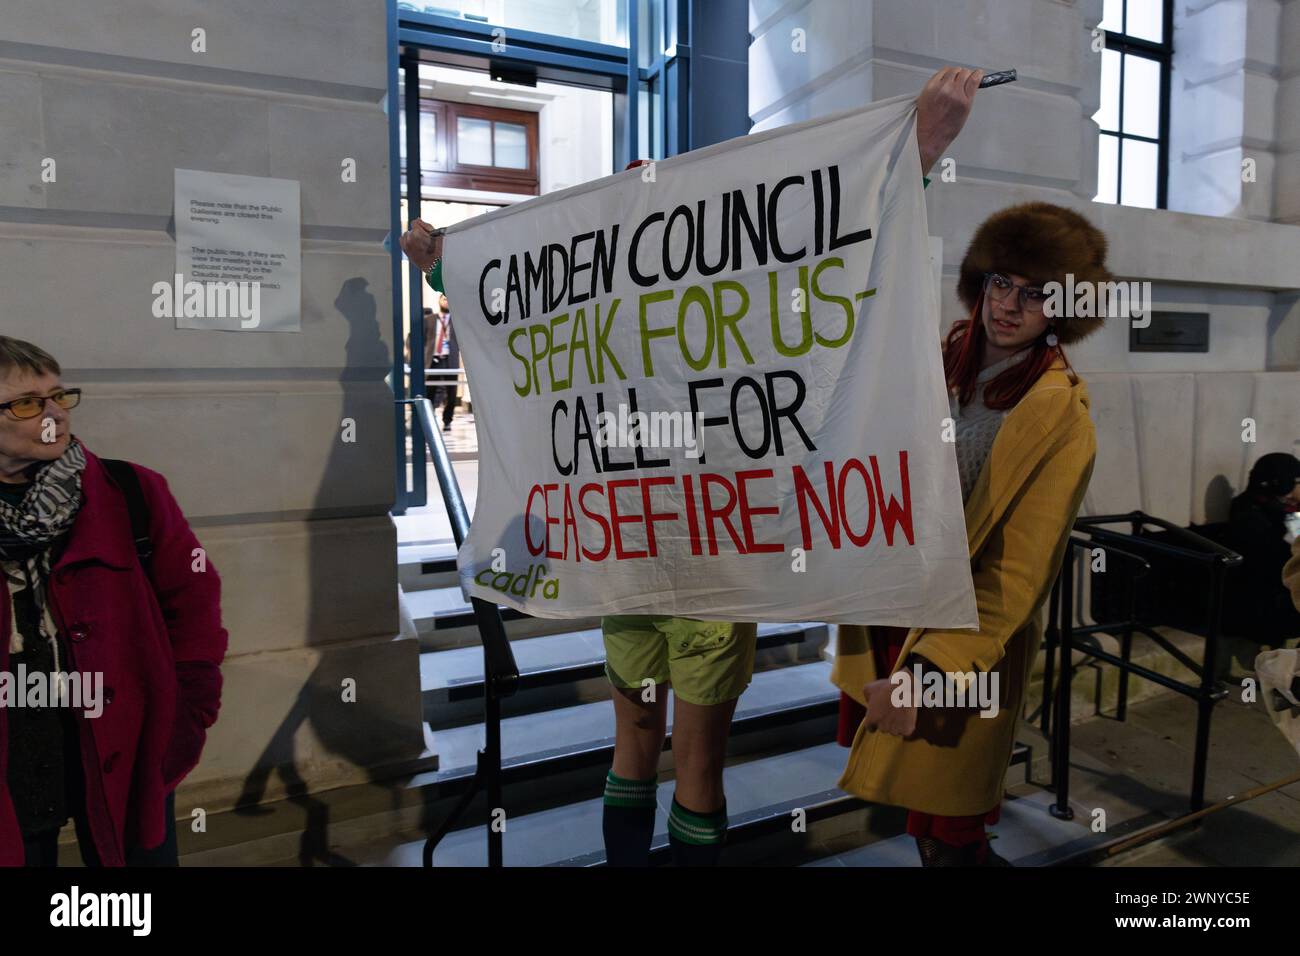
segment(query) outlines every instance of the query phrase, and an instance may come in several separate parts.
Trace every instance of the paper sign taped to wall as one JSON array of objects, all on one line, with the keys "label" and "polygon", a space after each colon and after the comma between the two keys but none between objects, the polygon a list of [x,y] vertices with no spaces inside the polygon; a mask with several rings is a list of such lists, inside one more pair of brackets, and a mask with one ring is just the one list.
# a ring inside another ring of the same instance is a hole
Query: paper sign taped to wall
[{"label": "paper sign taped to wall", "polygon": [[465,592],[545,617],[651,612],[723,621],[808,621],[963,627],[978,626],[957,464],[941,425],[950,413],[937,338],[938,318],[912,98],[900,98],[864,109],[738,139],[497,211],[448,228],[443,275],[470,381],[480,445],[478,497],[472,527],[457,561]]},{"label": "paper sign taped to wall", "polygon": [[172,281],[154,284],[154,315],[175,318],[177,328],[246,331],[300,331],[301,297],[301,242],[300,185],[298,181],[189,170],[175,169],[176,274]]}]

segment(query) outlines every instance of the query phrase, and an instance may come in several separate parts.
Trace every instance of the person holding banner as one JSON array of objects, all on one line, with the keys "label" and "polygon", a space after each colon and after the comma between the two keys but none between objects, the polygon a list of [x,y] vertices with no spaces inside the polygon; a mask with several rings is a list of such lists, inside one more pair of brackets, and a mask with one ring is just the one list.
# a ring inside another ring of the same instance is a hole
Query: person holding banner
[{"label": "person holding banner", "polygon": [[[1010,865],[991,850],[984,826],[997,821],[1003,786],[1030,671],[1042,641],[1041,609],[1049,594],[1092,471],[1096,445],[1086,386],[1070,367],[1060,346],[1078,341],[1101,326],[1101,316],[1053,316],[1043,284],[1073,276],[1075,287],[1107,281],[1105,236],[1074,210],[1036,201],[994,213],[976,232],[961,265],[958,293],[971,318],[954,323],[943,350],[980,625],[978,631],[841,626],[832,679],[843,692],[839,742],[853,747],[840,786],[865,799],[909,808],[907,831],[916,838],[923,866]],[[919,706],[918,682],[936,671],[950,688],[985,679],[997,692],[997,705],[991,714],[961,707]]]},{"label": "person holding banner", "polygon": [[[429,332],[430,340],[425,347],[431,350],[431,358],[426,367],[444,370],[459,370],[459,350],[446,295],[439,295],[439,307]],[[451,432],[455,410],[459,402],[459,384],[453,379],[446,379],[434,392],[443,402],[442,415],[444,431]]]},{"label": "person holding banner", "polygon": [[[671,686],[675,699],[673,743],[676,787],[668,822],[670,844],[676,865],[712,865],[718,861],[727,826],[723,773],[726,741],[737,700],[750,682],[754,663],[756,626],[661,615],[616,615],[602,621],[616,720],[616,740],[613,764],[607,778],[603,827],[609,865],[647,865],[655,820],[657,772],[667,724],[667,696],[660,691]],[[917,101],[916,134],[923,174],[928,172],[959,133],[969,115],[983,74],[980,70],[947,67],[931,77]],[[413,220],[400,247],[422,271],[433,290],[442,292],[442,234],[420,220]]]},{"label": "person holding banner", "polygon": [[[658,764],[667,727],[667,689],[671,687],[675,697],[674,745],[676,789],[669,817],[669,836],[674,862],[678,866],[716,865],[727,827],[722,771],[729,728],[737,701],[752,677],[756,643],[756,625],[706,621],[662,615],[621,615],[602,618],[602,630],[616,718],[615,752],[605,789],[603,823],[607,864],[614,866],[648,866],[655,817]],[[442,236],[418,218],[400,240],[401,249],[417,264],[432,289],[442,293]],[[635,160],[626,169],[648,164],[649,160]]]}]

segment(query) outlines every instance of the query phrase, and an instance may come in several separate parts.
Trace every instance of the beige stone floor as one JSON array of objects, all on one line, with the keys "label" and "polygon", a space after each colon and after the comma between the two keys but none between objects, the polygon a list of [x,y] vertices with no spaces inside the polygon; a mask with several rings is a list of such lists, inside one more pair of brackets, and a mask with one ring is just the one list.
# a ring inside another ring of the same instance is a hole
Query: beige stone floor
[{"label": "beige stone floor", "polygon": [[[1074,727],[1072,743],[1071,803],[1078,815],[1099,807],[1106,811],[1109,827],[1157,814],[1171,818],[1187,812],[1195,733],[1195,706],[1180,695],[1167,694],[1131,706],[1125,723],[1101,716]],[[1223,810],[1173,835],[1104,862],[1108,866],[1300,866],[1300,784],[1295,784]],[[1244,704],[1232,697],[1217,706],[1212,723],[1206,790],[1207,805],[1300,772],[1300,759],[1258,704]]]}]

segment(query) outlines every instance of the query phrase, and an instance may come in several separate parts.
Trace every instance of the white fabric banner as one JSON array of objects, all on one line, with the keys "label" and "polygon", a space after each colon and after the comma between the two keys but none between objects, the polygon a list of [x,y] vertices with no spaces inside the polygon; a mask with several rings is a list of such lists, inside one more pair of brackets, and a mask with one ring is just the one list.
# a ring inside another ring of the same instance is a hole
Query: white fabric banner
[{"label": "white fabric banner", "polygon": [[478,217],[448,229],[443,271],[473,398],[480,450],[477,506],[458,564],[465,592],[543,617],[650,612],[729,621],[809,621],[974,628],[978,625],[955,456],[943,433],[949,412],[940,356],[913,98],[907,97],[710,147]]}]

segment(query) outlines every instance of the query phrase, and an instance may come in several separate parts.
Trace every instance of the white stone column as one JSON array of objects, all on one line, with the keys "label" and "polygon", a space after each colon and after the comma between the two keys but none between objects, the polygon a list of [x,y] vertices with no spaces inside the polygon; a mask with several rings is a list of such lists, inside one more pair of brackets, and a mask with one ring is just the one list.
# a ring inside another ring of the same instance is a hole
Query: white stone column
[{"label": "white stone column", "polygon": [[[1300,3],[1295,0],[1282,0],[1277,34],[1279,55],[1279,65],[1276,104],[1276,151],[1274,216],[1277,221],[1300,226]],[[1300,349],[1295,355],[1300,361]]]},{"label": "white stone column", "polygon": [[[1276,0],[1175,0],[1173,83],[1170,134],[1169,208],[1178,211],[1261,220],[1274,219],[1274,187],[1279,169],[1277,153],[1279,89],[1279,30],[1283,5]],[[1243,176],[1243,162],[1251,163],[1253,180]]]}]

